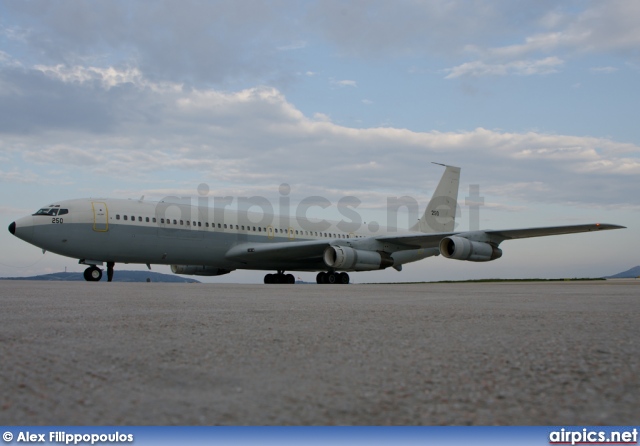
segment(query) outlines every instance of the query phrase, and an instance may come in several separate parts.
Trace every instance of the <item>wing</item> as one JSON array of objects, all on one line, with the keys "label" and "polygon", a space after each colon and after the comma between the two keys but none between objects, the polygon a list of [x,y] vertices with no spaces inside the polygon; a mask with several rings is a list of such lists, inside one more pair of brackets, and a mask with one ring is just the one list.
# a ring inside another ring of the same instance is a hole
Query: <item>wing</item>
[{"label": "wing", "polygon": [[562,226],[544,227],[521,229],[499,230],[494,230],[482,231],[489,235],[493,241],[499,243],[505,240],[546,236],[599,231],[603,230],[624,229],[625,227],[619,225],[594,223],[596,224],[589,224]]},{"label": "wing", "polygon": [[427,234],[422,234],[416,233],[376,237],[381,242],[399,245],[407,249],[430,248],[437,247],[442,239],[453,235],[474,240],[489,242],[498,245],[505,240],[566,234],[616,229],[622,229],[626,227],[620,225],[595,223],[591,224],[516,229],[494,230],[487,230],[464,232],[458,232]]},{"label": "wing", "polygon": [[[479,245],[481,249],[492,251],[487,255],[479,254],[483,261],[496,258],[494,250],[504,240],[616,229],[624,228],[623,226],[608,224],[585,224],[579,225],[499,230],[491,230],[464,232],[422,233],[415,232],[395,235],[376,236],[358,239],[332,239],[267,243],[255,242],[243,243],[233,246],[226,254],[226,259],[240,264],[249,269],[280,269],[316,271],[327,268],[322,258],[328,246],[339,246],[357,249],[361,256],[368,252],[378,256],[382,253],[392,254],[404,251],[423,250],[414,256],[404,257],[395,254],[394,261],[399,264],[421,259],[438,253],[442,242],[449,237],[468,240]],[[378,266],[370,269],[378,269],[383,266]]]}]

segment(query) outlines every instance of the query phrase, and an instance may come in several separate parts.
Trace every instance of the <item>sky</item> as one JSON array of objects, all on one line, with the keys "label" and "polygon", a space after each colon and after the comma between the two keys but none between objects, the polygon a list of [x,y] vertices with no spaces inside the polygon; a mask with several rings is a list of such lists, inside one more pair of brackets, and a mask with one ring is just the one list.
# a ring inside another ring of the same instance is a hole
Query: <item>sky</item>
[{"label": "sky", "polygon": [[[407,195],[425,206],[443,171],[440,163],[462,167],[457,230],[473,228],[469,205],[472,187],[480,191],[479,228],[495,229],[603,222],[628,226],[625,230],[503,242],[503,258],[482,264],[433,257],[396,270],[351,274],[353,282],[384,282],[480,278],[593,277],[614,274],[640,264],[640,127],[637,123],[640,100],[640,1],[377,1],[123,1],[46,1],[0,2],[0,222],[5,226],[55,200],[85,197],[141,198],[155,201],[167,196],[196,197],[208,187],[209,196],[267,197],[277,209],[283,184],[289,185],[292,212],[305,197],[322,196],[332,203],[324,215],[341,220],[335,206],[342,197],[357,196],[363,221],[387,222],[387,201]],[[76,260],[46,253],[0,230],[0,277],[83,270]],[[264,273],[238,271],[207,281],[261,283]],[[299,272],[300,279],[313,281],[316,274]],[[156,272],[169,272],[168,267],[152,266]],[[119,265],[115,268],[140,269],[138,265]]]}]

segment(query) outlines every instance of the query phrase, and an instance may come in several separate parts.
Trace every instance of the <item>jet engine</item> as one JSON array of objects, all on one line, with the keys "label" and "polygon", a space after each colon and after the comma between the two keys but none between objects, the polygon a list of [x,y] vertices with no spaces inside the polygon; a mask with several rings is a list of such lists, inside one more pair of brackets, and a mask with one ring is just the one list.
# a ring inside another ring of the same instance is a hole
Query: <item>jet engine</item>
[{"label": "jet engine", "polygon": [[463,237],[453,236],[442,238],[439,245],[440,251],[444,257],[453,259],[479,262],[495,260],[502,256],[502,250],[488,243],[469,240]]},{"label": "jet engine", "polygon": [[171,265],[171,269],[173,273],[178,274],[187,275],[210,276],[215,276],[227,274],[233,270],[224,269],[215,267],[200,265]]},{"label": "jet engine", "polygon": [[325,264],[330,268],[341,271],[369,271],[383,269],[393,265],[394,261],[388,253],[375,251],[359,250],[342,246],[330,246],[325,249],[323,257]]}]

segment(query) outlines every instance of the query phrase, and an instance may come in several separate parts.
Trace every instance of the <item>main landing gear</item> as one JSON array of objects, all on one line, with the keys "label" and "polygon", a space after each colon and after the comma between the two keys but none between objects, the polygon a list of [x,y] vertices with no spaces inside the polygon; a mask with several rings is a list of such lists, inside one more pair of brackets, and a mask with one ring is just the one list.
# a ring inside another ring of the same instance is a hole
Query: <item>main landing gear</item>
[{"label": "main landing gear", "polygon": [[[87,281],[100,281],[102,277],[103,273],[101,269],[94,265],[89,266],[84,272],[84,279]],[[114,268],[115,262],[107,262],[107,274],[108,282],[112,282],[114,272]]]},{"label": "main landing gear", "polygon": [[350,280],[349,275],[345,272],[321,272],[317,274],[316,280],[318,284],[348,284]]},{"label": "main landing gear", "polygon": [[265,275],[264,280],[264,284],[295,284],[295,277],[291,274],[284,274],[284,271],[280,270],[275,274],[269,274]]}]

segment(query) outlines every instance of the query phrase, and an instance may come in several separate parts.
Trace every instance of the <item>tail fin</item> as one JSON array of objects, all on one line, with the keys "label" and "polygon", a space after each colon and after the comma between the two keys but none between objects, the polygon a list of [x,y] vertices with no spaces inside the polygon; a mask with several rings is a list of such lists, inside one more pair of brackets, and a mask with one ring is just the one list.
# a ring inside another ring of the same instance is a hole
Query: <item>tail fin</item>
[{"label": "tail fin", "polygon": [[434,193],[424,212],[422,218],[409,230],[427,233],[450,232],[454,231],[460,175],[461,168],[457,167],[442,165],[446,168]]}]

